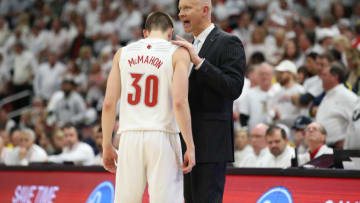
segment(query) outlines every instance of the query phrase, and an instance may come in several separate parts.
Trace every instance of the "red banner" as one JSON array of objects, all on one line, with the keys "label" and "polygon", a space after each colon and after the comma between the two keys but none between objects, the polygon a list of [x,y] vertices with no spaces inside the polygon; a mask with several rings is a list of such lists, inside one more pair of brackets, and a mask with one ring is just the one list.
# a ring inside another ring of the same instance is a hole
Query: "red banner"
[{"label": "red banner", "polygon": [[[38,171],[0,171],[0,202],[26,203],[31,202],[38,203],[42,202],[51,203],[77,203],[81,202],[94,203],[108,203],[112,202],[114,189],[114,175],[106,172]],[[360,203],[360,179],[338,178],[287,177],[285,176],[266,176],[244,175],[228,175],[227,177],[224,198],[224,203],[264,203],[268,202],[275,203],[298,203],[302,202],[311,203]],[[148,202],[148,198],[145,194],[143,202]]]}]

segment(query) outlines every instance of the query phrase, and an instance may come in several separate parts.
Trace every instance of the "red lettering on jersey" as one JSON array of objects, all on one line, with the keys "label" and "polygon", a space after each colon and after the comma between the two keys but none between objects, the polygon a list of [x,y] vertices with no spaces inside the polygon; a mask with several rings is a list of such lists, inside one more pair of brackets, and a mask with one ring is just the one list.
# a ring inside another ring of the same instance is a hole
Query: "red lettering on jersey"
[{"label": "red lettering on jersey", "polygon": [[129,93],[128,96],[128,103],[132,105],[135,105],[139,103],[141,96],[141,88],[139,84],[138,83],[140,80],[143,74],[134,73],[130,73],[131,77],[135,79],[131,85],[135,88],[135,98],[133,93]]},{"label": "red lettering on jersey", "polygon": [[159,69],[163,63],[160,59],[157,64],[154,65]]},{"label": "red lettering on jersey", "polygon": [[128,62],[131,68],[132,65],[136,65],[136,64],[133,58],[132,57],[129,61],[128,59]]},{"label": "red lettering on jersey", "polygon": [[156,65],[159,61],[159,59],[157,58],[155,58],[154,62],[151,64],[156,67]]},{"label": "red lettering on jersey", "polygon": [[142,63],[148,63],[149,61],[149,56],[146,56],[146,58],[144,62]]},{"label": "red lettering on jersey", "polygon": [[141,56],[138,56],[138,65],[140,62],[143,63],[143,56],[139,57]]},{"label": "red lettering on jersey", "polygon": [[150,62],[149,60],[149,64],[154,65],[154,62],[156,58],[155,57],[151,57]]}]

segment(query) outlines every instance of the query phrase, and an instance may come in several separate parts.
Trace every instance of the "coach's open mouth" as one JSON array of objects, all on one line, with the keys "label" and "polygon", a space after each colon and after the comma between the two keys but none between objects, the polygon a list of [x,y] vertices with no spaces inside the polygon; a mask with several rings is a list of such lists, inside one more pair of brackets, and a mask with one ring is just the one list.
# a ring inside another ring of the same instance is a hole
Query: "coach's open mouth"
[{"label": "coach's open mouth", "polygon": [[190,21],[188,20],[184,20],[183,23],[184,28],[186,28],[190,27]]}]

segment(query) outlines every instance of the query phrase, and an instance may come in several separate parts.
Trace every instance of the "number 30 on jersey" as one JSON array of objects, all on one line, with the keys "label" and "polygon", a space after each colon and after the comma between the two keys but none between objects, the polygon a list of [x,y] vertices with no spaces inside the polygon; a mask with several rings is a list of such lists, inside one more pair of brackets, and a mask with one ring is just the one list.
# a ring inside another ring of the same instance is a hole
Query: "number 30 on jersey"
[{"label": "number 30 on jersey", "polygon": [[[145,91],[144,104],[149,107],[153,107],[157,104],[158,100],[158,77],[155,75],[147,75],[145,79]],[[143,81],[141,80],[144,75],[145,74],[134,73],[130,73],[131,77],[134,79],[131,85],[135,88],[135,97],[133,93],[129,93],[127,99],[129,104],[134,105],[140,104],[139,103],[141,99],[141,88],[144,87]]]}]

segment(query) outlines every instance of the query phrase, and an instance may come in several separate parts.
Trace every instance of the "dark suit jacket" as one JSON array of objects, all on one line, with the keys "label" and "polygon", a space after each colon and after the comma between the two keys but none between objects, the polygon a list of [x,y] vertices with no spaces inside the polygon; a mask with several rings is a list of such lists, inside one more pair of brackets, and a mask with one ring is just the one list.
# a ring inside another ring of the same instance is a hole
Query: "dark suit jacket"
[{"label": "dark suit jacket", "polygon": [[244,49],[242,43],[238,38],[223,31],[216,26],[207,37],[199,53],[200,58],[206,58],[201,66],[198,70],[192,70],[189,80],[189,102],[191,114],[194,144],[197,163],[233,162],[234,158],[234,146],[233,142],[234,138],[233,125],[233,101],[239,97],[242,91],[244,80],[246,61]]}]

